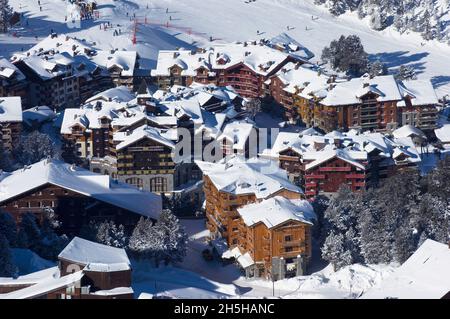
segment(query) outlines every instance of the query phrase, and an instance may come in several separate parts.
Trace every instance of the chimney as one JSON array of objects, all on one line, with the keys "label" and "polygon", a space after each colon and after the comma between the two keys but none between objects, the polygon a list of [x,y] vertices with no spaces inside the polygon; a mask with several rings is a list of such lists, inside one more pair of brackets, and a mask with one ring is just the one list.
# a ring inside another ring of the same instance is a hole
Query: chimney
[{"label": "chimney", "polygon": [[301,64],[301,62],[300,64],[299,62],[295,64],[295,70],[298,70],[300,68]]},{"label": "chimney", "polygon": [[102,103],[101,101],[97,101],[95,107],[95,109],[96,111],[100,111],[102,108]]}]

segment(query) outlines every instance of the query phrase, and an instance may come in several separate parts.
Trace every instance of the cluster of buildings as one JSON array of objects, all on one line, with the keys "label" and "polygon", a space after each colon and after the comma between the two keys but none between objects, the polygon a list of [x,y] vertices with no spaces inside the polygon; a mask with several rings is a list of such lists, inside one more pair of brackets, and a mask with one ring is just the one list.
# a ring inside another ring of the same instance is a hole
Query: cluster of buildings
[{"label": "cluster of buildings", "polygon": [[241,157],[235,156],[227,161],[216,163],[196,161],[204,175],[205,208],[207,219],[207,227],[210,231],[213,245],[220,257],[227,259],[235,259],[246,272],[247,277],[263,277],[277,280],[288,276],[303,275],[312,253],[311,228],[316,219],[313,209],[305,197],[302,189],[289,181],[286,171],[279,168],[271,161],[254,158],[244,162]]},{"label": "cluster of buildings", "polygon": [[169,51],[160,51],[157,60],[157,67],[150,73],[160,89],[167,89],[174,85],[188,86],[193,83],[214,84],[220,86],[231,86],[242,96],[248,98],[257,98],[264,95],[264,82],[274,75],[283,67],[290,62],[302,64],[312,57],[304,54],[295,54],[299,51],[303,53],[300,46],[287,50],[280,46],[272,46],[267,42],[262,40],[258,42],[242,42],[223,44],[216,44],[211,47],[194,51],[181,49]]},{"label": "cluster of buildings", "polygon": [[0,278],[0,299],[134,299],[134,292],[131,287],[132,275],[131,263],[125,250],[100,244],[75,237],[58,256],[58,265],[47,269],[16,278]]},{"label": "cluster of buildings", "polygon": [[[237,153],[243,155],[248,154],[248,141],[254,124],[243,121],[243,99],[231,88],[217,87],[213,85],[195,85],[188,88],[174,85],[169,92],[158,91],[153,94],[145,87],[135,95],[130,93],[126,87],[120,87],[108,90],[88,99],[87,103],[80,108],[66,108],[60,131],[65,143],[64,150],[67,161],[87,164],[93,172],[109,175],[113,178],[133,185],[141,189],[162,194],[174,192],[201,180],[201,173],[193,162],[196,149],[199,159],[203,159],[203,149],[210,142],[223,141],[217,148],[219,152]],[[184,149],[177,146],[184,139]]]},{"label": "cluster of buildings", "polygon": [[151,76],[144,70],[140,69],[139,61],[140,57],[135,51],[123,51],[114,49],[107,51],[95,49],[92,43],[65,35],[52,34],[27,51],[18,53],[9,61],[4,59],[0,60],[0,96],[21,96],[24,108],[46,105],[59,110],[69,107],[76,107],[93,95],[106,89],[116,86],[125,85],[132,90],[143,80]]},{"label": "cluster of buildings", "polygon": [[276,102],[277,106],[282,108],[284,116],[292,122],[300,120],[308,127],[317,127],[325,131],[357,129],[364,131],[390,131],[404,125],[412,125],[426,131],[436,129],[438,99],[430,81],[422,80],[398,81],[391,75],[373,77],[366,75],[360,78],[347,79],[328,74],[316,65],[309,63],[310,55],[298,54],[285,48],[302,48],[291,43],[283,46],[262,40],[258,42],[249,42],[214,45],[197,51],[178,50],[170,51],[160,51],[155,69],[150,72],[160,89],[166,89],[174,85],[188,86],[192,83],[211,83],[221,86],[233,86],[240,95],[247,98],[264,98],[265,103]]},{"label": "cluster of buildings", "polygon": [[[432,132],[445,145],[450,143],[449,126],[436,129],[438,100],[430,81],[397,81],[391,75],[345,79],[329,75],[308,61],[313,55],[294,40],[282,36],[268,41],[220,44],[194,51],[186,50],[160,51],[155,69],[147,72],[139,68],[139,55],[134,51],[98,50],[86,42],[63,35],[53,34],[26,52],[15,55],[11,61],[0,60],[0,140],[2,148],[11,150],[25,122],[31,127],[56,116],[52,109],[60,110],[60,128],[63,156],[66,162],[46,160],[0,176],[0,207],[19,220],[22,213],[31,212],[41,217],[47,208],[52,208],[62,220],[62,232],[76,236],[87,222],[111,219],[131,229],[141,216],[157,219],[162,208],[162,196],[187,191],[195,203],[203,203],[213,246],[221,258],[237,260],[248,276],[278,279],[304,273],[312,255],[311,229],[316,218],[309,200],[320,194],[334,194],[344,183],[356,192],[370,187],[399,170],[417,166],[421,160],[417,147]],[[248,118],[248,101],[259,97],[264,103],[275,102],[289,120],[300,119],[309,128],[299,133],[279,133],[270,149],[260,149],[257,125]],[[64,260],[74,261],[83,265],[83,271],[72,274],[60,273],[59,283],[92,280],[102,294],[118,287],[97,285],[88,270],[90,261],[81,262],[75,258],[60,256]],[[63,285],[51,292],[51,296],[71,296],[75,298],[93,295],[76,289],[67,295],[60,291],[68,286]],[[123,283],[117,291],[127,296],[129,284]],[[159,88],[153,92],[148,86],[152,80]],[[38,282],[21,291],[36,290]]]},{"label": "cluster of buildings", "polygon": [[324,135],[311,128],[299,133],[293,133],[283,132],[279,133],[272,147],[263,151],[259,156],[277,161],[280,167],[288,173],[289,179],[302,188],[308,198],[313,198],[319,194],[333,194],[343,185],[348,185],[352,191],[361,191],[370,186],[377,186],[380,180],[393,175],[396,171],[413,167],[416,169],[421,160],[415,141],[426,138],[423,132],[411,126],[405,126],[394,131],[392,135],[367,132],[362,133],[352,130],[345,133],[334,131]]},{"label": "cluster of buildings", "polygon": [[427,80],[420,80],[398,81],[392,75],[374,76],[365,75],[360,78],[342,79],[327,75],[315,66],[294,64],[290,63],[265,82],[267,95],[282,106],[286,117],[291,120],[299,119],[309,127],[317,127],[325,131],[357,129],[363,131],[391,131],[404,125],[411,125],[426,131],[433,131],[436,127],[439,102],[431,82]]}]

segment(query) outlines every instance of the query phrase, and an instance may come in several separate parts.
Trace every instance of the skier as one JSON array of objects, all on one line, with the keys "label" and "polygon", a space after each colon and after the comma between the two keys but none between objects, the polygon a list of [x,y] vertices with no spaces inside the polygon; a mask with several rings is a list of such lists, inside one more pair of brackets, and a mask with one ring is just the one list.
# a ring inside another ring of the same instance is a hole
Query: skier
[{"label": "skier", "polygon": [[166,8],[166,14],[168,14],[168,8]]},{"label": "skier", "polygon": [[170,15],[169,20],[172,21],[172,16],[171,17]]}]

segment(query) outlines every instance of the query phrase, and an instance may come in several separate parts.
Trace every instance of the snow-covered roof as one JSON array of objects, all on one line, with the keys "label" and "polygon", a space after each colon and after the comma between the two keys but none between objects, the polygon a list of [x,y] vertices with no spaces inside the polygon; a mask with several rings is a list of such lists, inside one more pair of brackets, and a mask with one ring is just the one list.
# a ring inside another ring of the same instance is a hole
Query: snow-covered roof
[{"label": "snow-covered roof", "polygon": [[[363,169],[364,165],[363,163],[370,160],[369,154],[376,151],[378,155],[387,158],[394,158],[398,156],[400,152],[406,154],[412,162],[420,161],[420,159],[411,138],[392,138],[381,133],[376,133],[366,132],[360,133],[355,131],[342,133],[336,131],[323,136],[308,135],[286,132],[280,132],[275,140],[271,149],[264,150],[261,155],[267,158],[278,159],[281,153],[287,150],[291,150],[299,154],[301,163],[307,161],[306,169],[310,169],[322,163],[335,157],[346,161],[359,168]],[[340,145],[335,145],[337,139]]]},{"label": "snow-covered roof", "polygon": [[302,59],[309,60],[311,59],[316,55],[307,48],[289,35],[283,32],[269,40],[269,45],[284,49],[284,51],[292,55]]},{"label": "snow-covered roof", "polygon": [[328,150],[315,152],[309,152],[304,154],[304,160],[313,160],[304,166],[307,171],[313,168],[334,158],[340,159],[362,170],[365,170],[365,165],[360,162],[367,161],[368,157],[366,152],[359,151],[355,151],[343,149],[336,149],[332,150]]},{"label": "snow-covered roof", "polygon": [[6,173],[1,176],[0,185],[0,203],[10,200],[24,193],[42,186],[49,184],[55,185],[93,198],[147,217],[158,218],[162,208],[161,197],[155,194],[139,190],[133,187],[118,181],[112,181],[109,176],[96,174],[84,169],[70,165],[58,160],[42,160],[42,161],[10,173]]},{"label": "snow-covered roof", "polygon": [[56,117],[56,113],[50,107],[46,106],[37,106],[23,111],[23,121],[31,126],[32,122],[36,122],[41,123],[52,120]]},{"label": "snow-covered roof", "polygon": [[164,51],[159,51],[156,68],[150,72],[152,76],[170,76],[170,69],[174,66],[181,68],[181,75],[188,76],[196,76],[198,68],[202,67],[211,72],[222,69],[227,69],[242,63],[258,74],[265,76],[270,74],[282,63],[289,57],[289,54],[285,53],[262,44],[257,44],[249,42],[243,43],[236,43],[216,44],[206,49],[199,52],[187,50]]},{"label": "snow-covered roof", "polygon": [[275,162],[256,158],[248,160],[238,156],[233,156],[225,162],[216,163],[212,163],[200,161],[196,161],[196,163],[202,171],[204,175],[208,176],[217,189],[220,191],[238,195],[245,194],[254,194],[259,199],[267,198],[274,194],[284,189],[301,194],[303,193],[301,189],[293,184],[289,181],[286,172],[278,167]]},{"label": "snow-covered roof", "polygon": [[254,261],[249,252],[242,254],[238,246],[228,250],[224,252],[221,256],[221,257],[225,259],[229,259],[234,258],[241,266],[244,269],[254,264]]},{"label": "snow-covered roof", "polygon": [[326,97],[329,78],[328,76],[315,70],[309,65],[304,65],[298,66],[291,62],[284,66],[281,70],[276,73],[276,75],[286,87],[282,88],[287,92],[293,94],[298,93],[298,95],[307,99],[310,99],[314,97],[319,98]]},{"label": "snow-covered roof", "polygon": [[18,81],[23,81],[25,80],[25,76],[16,66],[6,59],[2,58],[1,60],[0,58],[0,81],[4,80],[9,81],[13,81],[11,80]]},{"label": "snow-covered roof", "polygon": [[79,271],[62,277],[55,277],[51,276],[43,280],[36,284],[29,287],[8,293],[4,294],[0,294],[0,299],[25,299],[36,298],[45,295],[49,293],[60,289],[66,287],[73,285],[77,283],[82,279],[84,275],[83,271]]},{"label": "snow-covered roof", "polygon": [[408,260],[377,286],[373,288],[364,294],[362,298],[369,299],[391,298],[410,299],[440,299],[450,291],[450,249],[448,245],[427,239]]},{"label": "snow-covered roof", "polygon": [[442,128],[435,129],[435,134],[438,139],[443,143],[448,144],[446,143],[450,143],[450,124],[446,124],[441,127]]},{"label": "snow-covered roof", "polygon": [[[439,101],[431,81],[427,80],[407,80],[399,83],[399,88],[401,93],[403,97],[410,97],[412,106],[416,106],[437,105]],[[404,100],[396,104],[401,107],[406,105]]]},{"label": "snow-covered roof", "polygon": [[250,204],[238,209],[238,212],[247,226],[251,227],[259,223],[263,223],[269,229],[273,228],[288,221],[298,221],[302,223],[312,225],[316,219],[316,216],[310,203],[305,200],[290,200],[279,196],[277,196],[272,198],[266,199],[261,202]]},{"label": "snow-covered roof", "polygon": [[75,236],[70,243],[64,248],[58,256],[58,258],[85,266],[84,271],[122,271],[130,269],[130,261],[125,250],[89,241]]},{"label": "snow-covered roof", "polygon": [[134,94],[132,93],[128,87],[124,86],[120,86],[118,87],[112,88],[105,91],[99,93],[86,100],[86,103],[88,103],[100,100],[105,101],[106,101],[129,102],[135,98]]},{"label": "snow-covered roof", "polygon": [[5,122],[22,122],[23,117],[22,114],[22,107],[21,98],[19,97],[0,97],[0,123]]},{"label": "snow-covered roof", "polygon": [[[15,278],[9,277],[0,277],[0,286],[13,286],[28,285],[35,284],[44,280],[50,277],[55,277],[59,274],[59,270],[58,266],[48,268]],[[0,296],[1,298],[1,293]]]},{"label": "snow-covered roof", "polygon": [[405,125],[397,129],[392,132],[393,136],[396,138],[412,137],[416,136],[425,138],[426,137],[424,133],[418,128],[415,127],[411,125]]},{"label": "snow-covered roof", "polygon": [[246,143],[249,139],[254,128],[253,124],[245,122],[237,121],[239,122],[233,122],[226,124],[223,130],[221,135],[219,136],[218,140],[227,139],[231,143],[233,150],[244,150]]},{"label": "snow-covered roof", "polygon": [[73,37],[69,36],[65,34],[54,34],[48,36],[42,40],[26,52],[16,54],[14,58],[19,58],[23,56],[32,55],[44,55],[55,54],[59,53],[66,52],[73,56],[81,54],[85,54],[86,51],[95,51],[94,47],[88,42],[79,40]]},{"label": "snow-covered roof", "polygon": [[373,93],[377,96],[376,100],[380,102],[395,101],[400,101],[402,98],[398,85],[395,79],[392,75],[387,75],[385,76],[379,76],[371,78],[367,76],[366,77],[354,78],[348,81],[344,81],[336,83],[330,84],[329,90],[325,98],[320,103],[327,106],[351,105],[360,103],[360,99],[365,95],[369,93]]},{"label": "snow-covered roof", "polygon": [[415,163],[417,164],[421,162],[421,157],[411,137],[402,137],[398,138],[395,138],[393,142],[390,141],[391,146],[393,147],[393,151],[392,158],[398,163],[398,157],[402,155],[407,158],[405,160],[411,163]]},{"label": "snow-covered roof", "polygon": [[144,125],[134,130],[129,134],[125,133],[120,135],[121,139],[120,143],[116,145],[116,150],[120,150],[129,146],[141,140],[145,139],[149,139],[173,149],[175,148],[175,144],[172,140],[168,138],[159,130],[155,128],[148,126]]},{"label": "snow-covered roof", "polygon": [[99,65],[104,67],[108,69],[115,67],[121,69],[121,76],[133,76],[136,65],[138,59],[138,55],[136,51],[124,51],[114,50],[114,52],[110,51],[98,51],[96,55],[92,57],[92,61]]},{"label": "snow-covered roof", "polygon": [[113,296],[130,294],[134,294],[134,292],[132,288],[130,287],[120,287],[116,288],[108,290],[99,290],[91,294],[94,294],[92,295],[109,296]]}]

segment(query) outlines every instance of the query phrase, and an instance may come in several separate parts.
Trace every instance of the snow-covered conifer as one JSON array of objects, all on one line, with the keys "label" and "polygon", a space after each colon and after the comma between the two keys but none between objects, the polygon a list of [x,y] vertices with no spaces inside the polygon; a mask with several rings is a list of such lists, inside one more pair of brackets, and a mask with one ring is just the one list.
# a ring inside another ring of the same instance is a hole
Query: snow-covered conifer
[{"label": "snow-covered conifer", "polygon": [[15,267],[14,262],[10,247],[8,241],[4,235],[0,233],[0,277],[15,277],[18,275],[18,271],[16,265]]}]

